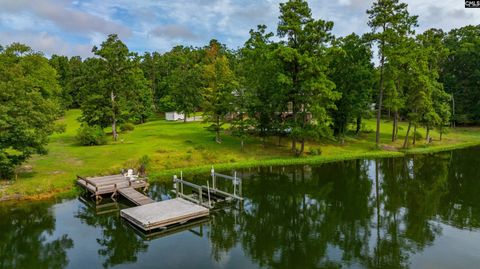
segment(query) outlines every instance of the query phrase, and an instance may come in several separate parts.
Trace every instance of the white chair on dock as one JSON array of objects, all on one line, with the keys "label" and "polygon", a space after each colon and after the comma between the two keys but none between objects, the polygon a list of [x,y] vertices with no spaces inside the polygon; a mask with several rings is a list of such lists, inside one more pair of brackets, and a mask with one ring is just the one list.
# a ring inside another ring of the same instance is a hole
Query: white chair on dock
[{"label": "white chair on dock", "polygon": [[136,181],[138,179],[138,175],[136,175],[133,173],[133,169],[128,169],[126,174],[125,175],[126,178],[131,181]]}]

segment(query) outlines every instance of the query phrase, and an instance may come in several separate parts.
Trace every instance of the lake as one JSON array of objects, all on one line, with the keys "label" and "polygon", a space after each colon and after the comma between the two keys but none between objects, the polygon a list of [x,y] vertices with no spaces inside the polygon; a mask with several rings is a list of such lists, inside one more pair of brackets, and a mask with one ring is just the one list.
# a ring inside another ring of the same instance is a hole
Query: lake
[{"label": "lake", "polygon": [[[0,268],[276,268],[478,268],[480,261],[480,147],[442,153],[373,160],[353,160],[310,166],[266,167],[239,170],[238,175],[243,178],[243,203],[219,208],[207,219],[147,238],[119,217],[119,209],[133,206],[122,199],[117,203],[107,199],[98,206],[86,197],[54,201],[8,203],[0,204]],[[157,201],[171,198],[172,182],[153,183],[148,194]],[[205,184],[209,174],[184,177]]]}]

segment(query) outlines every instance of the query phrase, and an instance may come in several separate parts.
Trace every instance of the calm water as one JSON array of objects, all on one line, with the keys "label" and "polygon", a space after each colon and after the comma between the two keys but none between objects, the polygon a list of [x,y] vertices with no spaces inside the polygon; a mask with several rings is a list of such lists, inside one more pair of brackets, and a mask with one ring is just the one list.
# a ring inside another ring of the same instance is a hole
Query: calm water
[{"label": "calm water", "polygon": [[[444,153],[392,159],[347,161],[315,166],[301,166],[242,170],[244,204],[218,210],[207,220],[175,232],[145,239],[120,218],[117,209],[130,206],[127,202],[112,204],[105,200],[100,207],[80,199],[49,202],[22,203],[0,207],[0,268],[265,268],[478,268],[480,264],[480,147]],[[149,194],[157,200],[169,199],[171,183],[157,183],[152,187]],[[205,183],[208,176],[195,176],[196,182]]]}]

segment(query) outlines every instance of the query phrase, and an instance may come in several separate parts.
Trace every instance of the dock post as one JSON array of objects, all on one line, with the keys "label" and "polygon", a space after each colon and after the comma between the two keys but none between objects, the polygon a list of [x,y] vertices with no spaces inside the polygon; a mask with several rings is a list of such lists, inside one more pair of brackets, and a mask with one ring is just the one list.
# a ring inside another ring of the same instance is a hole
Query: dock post
[{"label": "dock post", "polygon": [[236,195],[236,186],[237,182],[236,175],[236,171],[234,171],[233,187],[233,193],[235,197]]},{"label": "dock post", "polygon": [[202,205],[203,205],[203,195],[202,188],[200,187],[198,187],[199,195],[199,204]]},{"label": "dock post", "polygon": [[242,197],[242,178],[240,178],[239,181],[239,196]]},{"label": "dock post", "polygon": [[114,186],[114,190],[111,196],[111,199],[114,199],[115,194],[116,196],[117,189],[117,185],[115,182]]},{"label": "dock post", "polygon": [[207,179],[207,188],[208,198],[208,202],[209,208],[211,208],[211,204],[210,193],[209,182]]},{"label": "dock post", "polygon": [[177,199],[179,196],[177,184],[177,177],[175,174],[173,177],[173,185]]},{"label": "dock post", "polygon": [[180,184],[180,190],[182,195],[184,194],[183,181],[183,171],[181,171]]},{"label": "dock post", "polygon": [[216,189],[216,181],[214,168],[213,165],[211,169],[212,183],[212,189]]}]

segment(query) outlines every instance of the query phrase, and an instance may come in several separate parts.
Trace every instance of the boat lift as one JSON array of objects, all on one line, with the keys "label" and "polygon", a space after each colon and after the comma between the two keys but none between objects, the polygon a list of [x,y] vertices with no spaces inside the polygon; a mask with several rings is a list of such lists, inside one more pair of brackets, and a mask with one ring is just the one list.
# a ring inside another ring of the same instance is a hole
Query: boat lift
[{"label": "boat lift", "polygon": [[[210,209],[213,208],[215,203],[223,201],[230,201],[234,200],[239,201],[243,201],[242,192],[242,179],[238,177],[236,171],[235,171],[233,176],[223,175],[225,174],[216,173],[212,165],[211,173],[212,185],[207,179],[206,185],[198,185],[183,179],[183,172],[180,173],[180,179],[175,174],[173,177],[173,186],[176,197],[184,199],[201,205]],[[233,185],[233,193],[221,190],[217,187],[217,179],[222,179],[231,180]],[[185,194],[184,189],[185,186],[192,189],[192,194]]]}]

